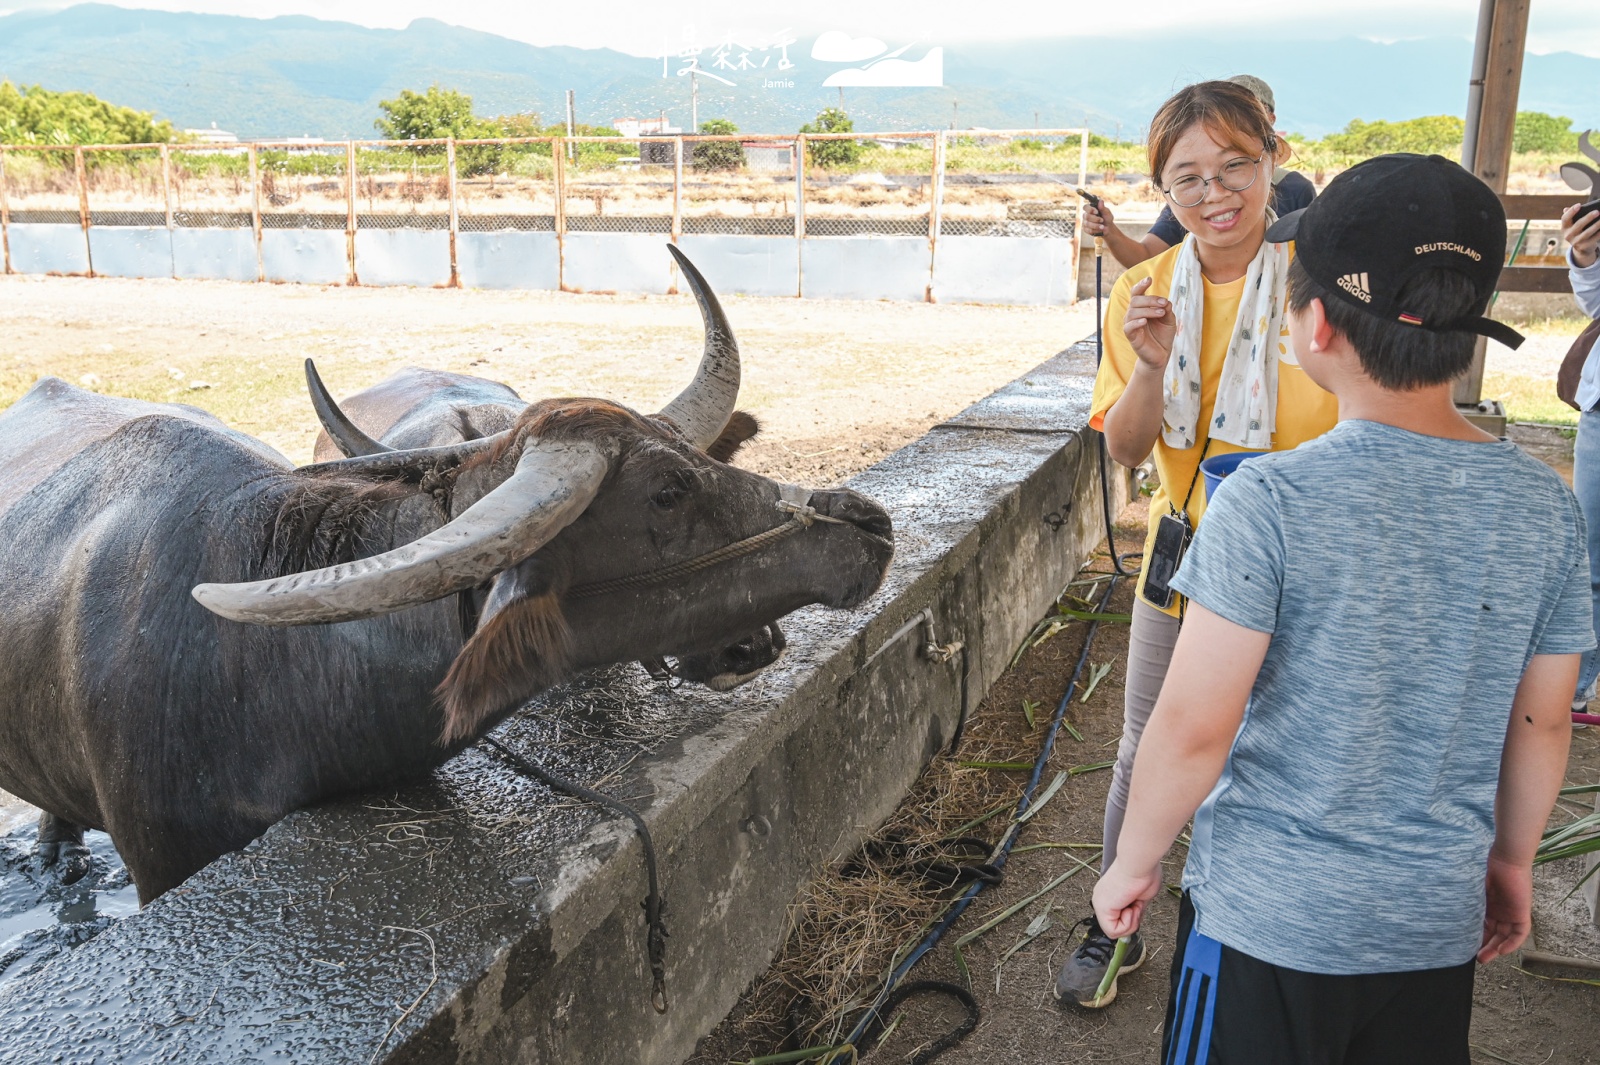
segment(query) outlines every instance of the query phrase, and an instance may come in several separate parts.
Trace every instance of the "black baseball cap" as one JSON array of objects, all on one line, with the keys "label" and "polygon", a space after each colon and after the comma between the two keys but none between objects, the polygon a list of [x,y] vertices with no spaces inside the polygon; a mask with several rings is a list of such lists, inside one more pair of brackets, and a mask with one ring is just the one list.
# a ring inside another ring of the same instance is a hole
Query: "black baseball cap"
[{"label": "black baseball cap", "polygon": [[[1309,206],[1278,219],[1266,232],[1268,242],[1296,241],[1295,253],[1305,272],[1345,302],[1376,317],[1439,332],[1465,332],[1489,337],[1515,349],[1524,338],[1509,326],[1482,316],[1496,287],[1505,257],[1506,217],[1498,196],[1482,181],[1444,156],[1394,153],[1364,161],[1337,176]],[[1427,321],[1398,303],[1396,295],[1415,271],[1426,266],[1442,266],[1469,277],[1477,295],[1473,316],[1447,321]]]}]

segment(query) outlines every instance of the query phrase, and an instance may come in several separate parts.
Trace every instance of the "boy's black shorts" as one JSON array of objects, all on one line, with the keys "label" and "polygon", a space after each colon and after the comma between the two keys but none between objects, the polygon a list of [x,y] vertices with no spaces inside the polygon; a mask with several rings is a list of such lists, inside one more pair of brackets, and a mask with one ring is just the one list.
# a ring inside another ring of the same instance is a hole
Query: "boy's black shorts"
[{"label": "boy's black shorts", "polygon": [[1193,932],[1195,910],[1186,892],[1182,901],[1163,1043],[1164,1065],[1469,1065],[1468,1039],[1475,962],[1441,969],[1362,975],[1329,975],[1304,972],[1269,964]]}]

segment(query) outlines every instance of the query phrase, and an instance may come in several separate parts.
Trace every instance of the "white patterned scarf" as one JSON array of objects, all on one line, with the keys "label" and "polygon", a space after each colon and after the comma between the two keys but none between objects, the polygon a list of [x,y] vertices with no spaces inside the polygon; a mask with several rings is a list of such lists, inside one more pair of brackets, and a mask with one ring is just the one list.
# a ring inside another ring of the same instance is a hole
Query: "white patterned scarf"
[{"label": "white patterned scarf", "polygon": [[[1288,244],[1264,242],[1248,269],[1233,332],[1221,369],[1208,437],[1253,450],[1269,450],[1275,428],[1279,361],[1297,364],[1284,322],[1286,280],[1289,263]],[[1193,235],[1185,237],[1174,271],[1170,299],[1176,328],[1173,346],[1164,374],[1163,439],[1170,448],[1187,449],[1195,445],[1202,394],[1200,363],[1204,309],[1204,282]],[[1270,226],[1276,216],[1269,210],[1266,223]]]}]

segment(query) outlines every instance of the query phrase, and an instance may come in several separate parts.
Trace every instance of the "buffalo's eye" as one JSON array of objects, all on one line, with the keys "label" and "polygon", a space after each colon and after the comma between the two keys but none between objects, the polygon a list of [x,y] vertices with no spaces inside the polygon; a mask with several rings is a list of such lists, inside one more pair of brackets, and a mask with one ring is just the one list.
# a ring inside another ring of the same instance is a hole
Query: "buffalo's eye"
[{"label": "buffalo's eye", "polygon": [[666,482],[652,498],[651,504],[658,509],[671,509],[680,504],[683,498],[697,487],[697,478],[692,470],[675,470],[666,476]]}]

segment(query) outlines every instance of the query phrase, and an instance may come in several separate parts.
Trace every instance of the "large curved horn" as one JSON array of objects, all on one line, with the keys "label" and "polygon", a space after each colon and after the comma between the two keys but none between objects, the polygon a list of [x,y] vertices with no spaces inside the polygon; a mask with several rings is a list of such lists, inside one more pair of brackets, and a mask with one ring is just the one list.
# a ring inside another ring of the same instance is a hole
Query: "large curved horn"
[{"label": "large curved horn", "polygon": [[704,351],[696,376],[689,386],[667,405],[659,414],[672,420],[696,447],[704,449],[716,440],[733,412],[737,400],[741,374],[739,352],[731,327],[714,293],[698,270],[676,246],[668,244],[668,249],[682,269],[701,312],[705,331]]},{"label": "large curved horn", "polygon": [[304,366],[308,389],[312,403],[322,427],[340,450],[347,457],[371,455],[394,450],[368,436],[347,417],[329,393],[316,370],[312,358],[306,358]]},{"label": "large curved horn", "polygon": [[346,621],[375,616],[444,597],[473,586],[533,554],[581,514],[595,496],[609,468],[608,454],[587,443],[529,441],[509,478],[445,526],[406,545],[377,556],[269,580],[234,584],[200,584],[192,590],[193,597],[209,610],[231,620],[271,625],[288,625]]}]

